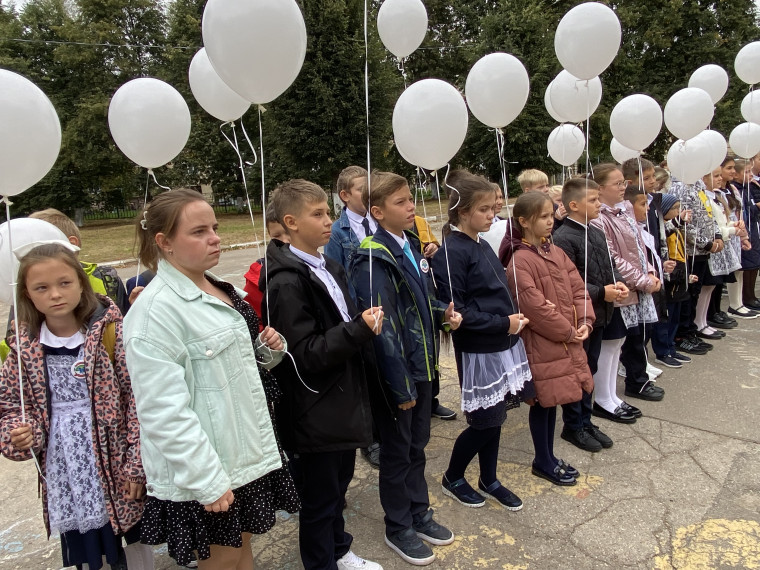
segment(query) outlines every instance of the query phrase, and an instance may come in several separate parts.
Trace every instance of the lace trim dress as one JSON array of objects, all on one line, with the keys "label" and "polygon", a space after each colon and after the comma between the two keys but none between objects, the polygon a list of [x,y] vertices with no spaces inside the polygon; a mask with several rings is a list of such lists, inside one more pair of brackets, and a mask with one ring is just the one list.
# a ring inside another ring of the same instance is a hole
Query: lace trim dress
[{"label": "lace trim dress", "polygon": [[[175,502],[148,496],[142,520],[142,543],[154,545],[167,543],[169,555],[182,567],[195,559],[193,551],[197,551],[199,559],[204,560],[210,557],[210,544],[242,548],[242,533],[264,534],[275,525],[275,512],[280,509],[293,514],[300,509],[299,498],[278,439],[278,447],[283,463],[283,467],[234,490],[235,500],[227,512],[217,513],[207,512],[198,501]],[[232,285],[206,277],[209,281],[226,293],[232,301],[234,307],[245,319],[254,343],[259,333],[259,318],[249,304],[238,295]],[[263,385],[272,422],[275,426],[274,405],[282,395],[276,381],[269,371],[259,367],[259,373]]]}]

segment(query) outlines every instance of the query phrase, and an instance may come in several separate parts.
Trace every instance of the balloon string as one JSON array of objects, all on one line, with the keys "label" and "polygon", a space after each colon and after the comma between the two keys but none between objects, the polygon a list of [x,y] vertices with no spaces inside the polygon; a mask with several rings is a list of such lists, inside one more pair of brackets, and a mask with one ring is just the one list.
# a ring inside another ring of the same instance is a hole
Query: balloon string
[{"label": "balloon string", "polygon": [[[512,241],[512,229],[513,219],[512,208],[510,208],[508,202],[509,198],[508,189],[508,178],[506,169],[505,152],[505,137],[502,129],[495,128],[496,137],[497,151],[499,159],[500,170],[502,179],[502,184],[504,188],[505,198],[507,205],[509,224],[509,240],[513,250],[512,253],[514,257],[514,245]],[[517,280],[516,267],[513,262],[513,277],[515,284],[515,300],[518,314],[520,310],[519,290]]]},{"label": "balloon string", "polygon": [[[371,198],[371,177],[372,173],[371,164],[370,131],[370,111],[369,88],[369,76],[368,31],[368,0],[364,0],[364,25],[363,29],[364,35],[364,49],[365,53],[364,70],[365,110],[366,136],[367,187],[368,193],[368,202],[366,206],[369,213],[372,201]],[[369,297],[370,309],[374,308],[373,277],[373,257],[372,253],[373,247],[368,247],[369,261]],[[377,316],[375,316],[375,330],[379,324]]]},{"label": "balloon string", "polygon": [[[451,294],[451,300],[456,308],[456,304],[454,298],[454,289],[452,280],[449,260],[448,249],[446,242],[446,236],[442,235],[442,244],[445,256],[448,281]],[[443,221],[443,214],[441,198],[441,187],[438,182],[437,171],[434,171],[433,174],[436,180],[439,207],[442,223]],[[447,168],[443,183],[444,183],[444,187],[448,187],[455,191],[459,194],[459,191],[448,185],[447,181],[450,170],[450,164],[447,164]]]},{"label": "balloon string", "polygon": [[239,121],[240,121],[240,126],[246,140],[253,155],[253,162],[247,162],[247,165],[251,166],[256,164],[258,161],[258,157],[255,148],[248,135],[243,123],[242,116]]},{"label": "balloon string", "polygon": [[[272,350],[262,340],[262,334],[261,332],[257,338],[257,348],[259,349],[266,348],[269,356],[269,360],[262,360],[258,361],[258,364],[265,366],[274,362],[274,358],[272,354]],[[301,376],[296,362],[292,354],[288,350],[284,350],[283,353],[289,357],[293,364],[294,369],[299,380],[305,388],[315,394],[320,393],[308,385]]]},{"label": "balloon string", "polygon": [[[162,185],[158,182],[154,173],[152,169],[148,169],[148,173],[149,177],[151,177],[156,185],[165,190],[170,191],[171,191],[171,187]],[[146,195],[146,200],[147,198],[147,193]]]},{"label": "balloon string", "polygon": [[[220,126],[220,131],[224,137],[232,147],[239,159],[239,168],[241,173],[247,205],[255,238],[256,238],[256,233],[255,222],[251,203],[248,188],[247,179],[245,171],[245,164],[239,146],[236,134],[234,121],[229,123],[230,124],[234,141],[224,132],[223,127],[228,123],[222,123]],[[257,249],[259,258],[262,258],[261,245],[261,241],[257,239]],[[261,208],[265,209],[264,204]]]},{"label": "balloon string", "polygon": [[[150,177],[151,170],[149,168],[146,174],[146,182],[144,195],[143,208],[143,217],[145,218],[147,211],[148,206],[147,202]],[[137,258],[137,268],[135,286],[139,286],[139,278],[141,271],[141,260],[139,256]],[[145,231],[145,228],[142,230]]]},{"label": "balloon string", "polygon": [[[263,240],[266,244],[267,238],[266,213],[266,198],[265,175],[265,164],[263,144],[262,111],[263,108],[260,104],[257,109],[258,113],[259,139],[259,150],[261,178],[261,196],[263,227]],[[265,291],[267,318],[267,324],[271,323],[270,315],[269,296],[268,262],[266,254],[262,257],[265,279]]]},{"label": "balloon string", "polygon": [[406,58],[398,58],[397,65],[398,68],[402,76],[402,77],[404,84],[404,89],[406,89],[408,84],[408,79],[404,64]]},{"label": "balloon string", "polygon": [[[590,97],[586,96],[587,105],[586,128],[585,138],[586,172],[588,173],[590,169],[590,157],[589,153],[590,145]],[[584,261],[584,283],[588,283],[588,228],[589,224],[587,208],[585,212]],[[587,310],[589,301],[588,290],[584,286],[584,323],[587,319]],[[588,175],[585,178],[585,198],[588,199]],[[589,82],[586,80],[587,94],[589,90]],[[614,271],[613,273],[613,281],[614,279]]]}]

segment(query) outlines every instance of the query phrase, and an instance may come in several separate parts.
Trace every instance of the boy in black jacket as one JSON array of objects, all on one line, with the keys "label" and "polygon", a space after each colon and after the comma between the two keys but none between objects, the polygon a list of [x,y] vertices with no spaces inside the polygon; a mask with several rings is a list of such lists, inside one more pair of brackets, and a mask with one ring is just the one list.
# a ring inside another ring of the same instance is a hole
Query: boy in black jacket
[{"label": "boy in black jacket", "polygon": [[373,173],[363,197],[379,227],[373,236],[365,238],[353,259],[351,277],[360,307],[383,305],[386,319],[382,333],[375,338],[374,345],[382,378],[392,394],[396,418],[377,413],[375,420],[381,436],[379,487],[381,503],[385,512],[385,543],[405,561],[415,565],[427,565],[435,560],[434,552],[420,540],[436,545],[451,544],[454,534],[434,521],[424,474],[426,464],[424,449],[429,440],[432,397],[431,383],[437,368],[436,330],[448,322],[454,330],[462,320],[451,303],[448,307],[434,297],[429,264],[411,244],[405,232],[414,226],[415,206],[406,179],[393,173]]},{"label": "boy in black jacket", "polygon": [[378,306],[358,314],[349,294],[344,270],[339,263],[323,257],[318,248],[329,241],[331,224],[326,194],[320,187],[304,180],[290,180],[276,188],[271,198],[277,219],[290,236],[290,245],[272,239],[268,247],[266,259],[269,279],[268,306],[262,312],[286,339],[296,366],[287,359],[273,370],[284,393],[277,410],[278,430],[285,450],[298,454],[303,475],[299,524],[299,548],[305,569],[349,569],[382,570],[380,565],[361,559],[350,550],[352,536],[344,530],[343,508],[346,491],[353,475],[357,448],[367,446],[371,440],[371,418],[367,381],[369,374],[376,380],[370,340],[382,330],[383,311]]},{"label": "boy in black jacket", "polygon": [[[589,224],[590,220],[598,218],[601,206],[598,187],[594,181],[583,178],[572,178],[565,182],[562,193],[562,200],[568,214],[564,224],[553,233],[554,244],[563,249],[585,279],[587,291],[596,315],[593,331],[584,343],[591,374],[596,375],[605,327],[611,323],[615,309],[612,302],[627,298],[628,291],[612,262],[604,233]],[[592,409],[590,393],[583,392],[582,401],[562,405],[564,426],[560,437],[584,450],[595,452],[613,446],[613,441],[591,422]]]}]

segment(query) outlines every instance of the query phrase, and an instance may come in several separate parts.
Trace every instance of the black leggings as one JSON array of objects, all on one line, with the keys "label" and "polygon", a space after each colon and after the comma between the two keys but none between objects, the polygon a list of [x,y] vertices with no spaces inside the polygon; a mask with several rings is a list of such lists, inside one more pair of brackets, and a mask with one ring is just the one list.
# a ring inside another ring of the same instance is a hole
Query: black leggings
[{"label": "black leggings", "polygon": [[550,474],[559,463],[553,453],[554,445],[554,436],[556,420],[556,405],[546,409],[537,402],[530,408],[529,415],[529,426],[534,446],[535,454],[534,465],[538,468]]},{"label": "black leggings", "polygon": [[487,487],[497,480],[496,471],[501,430],[501,426],[483,429],[467,428],[459,435],[453,447],[448,469],[445,474],[448,481],[452,482],[464,477],[466,468],[474,458],[478,454],[480,470],[480,480]]}]

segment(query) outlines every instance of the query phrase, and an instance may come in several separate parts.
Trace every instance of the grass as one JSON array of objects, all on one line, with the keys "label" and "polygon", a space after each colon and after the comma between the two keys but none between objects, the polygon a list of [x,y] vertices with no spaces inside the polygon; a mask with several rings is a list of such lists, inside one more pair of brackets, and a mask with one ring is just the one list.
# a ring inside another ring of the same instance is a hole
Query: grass
[{"label": "grass", "polygon": [[[107,262],[131,259],[135,257],[134,247],[135,243],[135,228],[133,220],[99,220],[87,222],[80,230],[82,237],[82,249],[79,257],[84,261],[103,263]],[[262,225],[263,221],[260,213],[254,213],[255,233],[249,215],[227,214],[218,214],[217,218],[219,222],[219,234],[222,240],[222,246],[253,242],[263,239]],[[437,200],[427,200],[423,211],[423,205],[420,201],[417,207],[417,214],[440,217],[440,210]],[[446,217],[446,201],[441,206]]]}]

